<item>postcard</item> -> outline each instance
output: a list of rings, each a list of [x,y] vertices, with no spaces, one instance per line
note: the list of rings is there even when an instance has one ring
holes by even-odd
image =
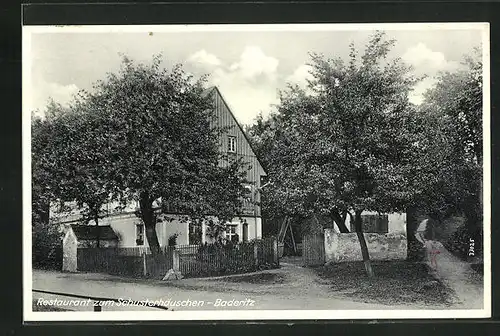
[[[94,26],[23,26],[23,259],[24,317],[25,321],[252,320],[300,320],[482,318],[491,316],[490,167],[489,23],[323,24]]]

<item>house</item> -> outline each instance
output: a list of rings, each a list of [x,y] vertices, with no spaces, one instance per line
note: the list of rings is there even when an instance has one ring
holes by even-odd
[[[217,87],[212,87],[203,92],[207,96],[212,97],[218,125],[225,128],[225,133],[221,135],[219,143],[220,151],[228,154],[237,158],[241,157],[252,166],[247,173],[247,179],[250,183],[245,186],[250,192],[250,197],[244,201],[243,213],[241,218],[234,218],[227,226],[225,237],[229,240],[234,240],[236,236],[241,242],[262,237],[262,223],[261,210],[259,205],[260,197],[259,189],[262,181],[266,174],[242,128],[234,116]],[[118,212],[113,210],[113,204],[108,204],[106,208],[107,216],[99,220],[99,225],[109,226],[119,236],[118,247],[127,247],[148,246],[144,226],[134,212],[137,208],[137,204],[129,204],[127,208]],[[178,245],[195,245],[210,242],[210,238],[207,234],[206,224],[199,227],[181,220],[181,216],[173,211],[168,217],[172,220],[158,223],[156,229],[159,242],[162,247],[174,242]],[[58,220],[62,223],[70,224],[78,221],[79,213],[75,210]]]
[[[63,271],[73,272],[77,271],[77,249],[84,247],[93,247],[97,246],[104,247],[117,247],[119,239],[113,228],[108,225],[99,226],[87,225],[69,224],[66,228],[66,232],[63,239]]]

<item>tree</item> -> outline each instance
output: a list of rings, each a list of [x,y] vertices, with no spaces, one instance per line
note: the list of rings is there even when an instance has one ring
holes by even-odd
[[[32,249],[33,265],[38,266],[46,266],[47,262],[51,260],[59,246],[60,240],[60,236],[57,231],[50,223],[50,204],[55,196],[57,185],[56,181],[51,179],[51,175],[53,171],[57,158],[53,151],[54,129],[52,119],[63,108],[51,101],[47,106],[46,113],[47,117],[43,119],[39,117],[33,117],[31,127],[31,149],[32,155],[31,159],[32,181]]]
[[[384,212],[403,211],[413,195],[409,189],[408,172],[411,167],[413,153],[414,135],[411,131],[413,121],[408,94],[417,80],[399,59],[388,60],[388,55],[395,41],[386,39],[383,33],[379,32],[373,35],[361,58],[352,44],[348,63],[339,58],[329,59],[322,55],[311,54],[312,77],[306,90],[292,85],[287,92],[282,93],[277,112],[266,121],[259,119],[249,131],[268,170],[273,187],[266,195],[283,211],[290,214],[321,214],[330,216],[342,232],[346,232],[345,219],[350,216],[359,240],[367,274],[373,276],[366,243],[362,231],[361,213],[365,210]]]
[[[74,205],[80,212],[82,216],[82,222],[87,223],[93,220],[97,226],[103,215],[102,208],[116,197],[116,191],[113,187],[112,180],[106,175],[107,170],[102,168],[107,164],[106,151],[106,136],[101,131],[97,120],[89,118],[90,114],[85,110],[90,106],[79,97],[75,97],[71,105],[65,108],[54,102],[50,102],[46,109],[44,119],[37,118],[32,122],[33,144],[33,187],[35,204],[40,203],[44,211],[42,220],[48,224],[50,203],[60,203],[60,211],[69,210],[74,210],[68,203]],[[96,238],[96,246],[99,247],[99,233]]]
[[[477,48],[472,55],[466,55],[462,64],[462,68],[455,72],[446,72],[442,73],[435,87],[427,92],[423,110],[430,114],[436,115],[447,123],[447,130],[445,134],[449,140],[448,150],[450,154],[447,161],[447,165],[455,170],[450,174],[461,181],[452,189],[462,194],[458,205],[467,217],[467,222],[470,227],[480,227],[482,222],[482,169],[483,157],[482,114],[483,110],[482,97],[482,64],[479,51]]]
[[[32,182],[32,219],[33,223],[40,222],[47,224],[49,223],[50,209],[50,202],[54,195],[54,191],[55,185],[50,176],[56,157],[53,152],[51,146],[53,139],[53,129],[49,118],[54,115],[55,111],[61,107],[51,101],[47,107],[46,112],[47,118],[43,119],[39,117],[33,117],[31,124],[31,136],[32,140],[31,144]]]
[[[470,237],[479,236],[482,231],[482,164],[483,160],[482,133],[482,65],[479,50],[475,50],[474,54],[465,56],[461,66],[458,70],[452,72],[448,71],[441,73],[435,86],[426,92],[424,103],[419,107],[420,125],[418,132],[420,138],[419,155],[421,159],[418,165],[421,173],[417,175],[416,183],[426,188],[415,201],[419,208],[424,209],[439,225],[444,219],[456,214],[464,214]],[[482,240],[477,238],[478,243]]]
[[[174,66],[171,71],[161,68],[161,57],[157,55],[149,65],[134,62],[125,56],[119,73],[109,73],[105,79],[96,83],[92,92],[86,92],[83,97],[88,115],[103,139],[101,162],[107,163],[100,168],[106,171],[105,176],[120,193],[123,202],[138,202],[139,209],[136,214],[143,221],[151,253],[156,257],[159,253],[159,244],[155,225],[166,217],[162,216],[173,209],[193,221],[224,222],[241,213],[242,197],[247,191],[243,186],[245,179],[245,164],[240,160],[232,161],[222,156],[218,146],[219,136],[223,130],[214,121],[215,116],[210,97],[204,96],[204,79],[196,80],[184,72],[181,66]]]

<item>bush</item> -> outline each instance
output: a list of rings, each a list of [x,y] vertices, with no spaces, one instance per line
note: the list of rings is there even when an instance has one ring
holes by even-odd
[[[34,221],[32,229],[32,259],[33,267],[38,268],[61,270],[62,268],[62,235],[54,224],[46,224]]]
[[[464,224],[457,229],[443,244],[449,251],[458,257],[464,260],[469,260],[473,256],[469,255],[471,244],[471,239],[473,242],[473,246],[474,256],[478,256],[482,256],[482,231],[478,230],[472,231]]]

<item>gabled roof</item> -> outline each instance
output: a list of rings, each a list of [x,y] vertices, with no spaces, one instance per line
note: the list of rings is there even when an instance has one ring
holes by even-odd
[[[118,240],[118,237],[114,231],[111,226],[107,225],[103,226],[87,225],[82,225],[73,224],[71,227],[76,236],[78,240],[97,240],[97,233],[99,233],[99,240]]]
[[[225,106],[229,112],[231,116],[239,128],[244,138],[247,142],[250,148],[257,159],[258,162],[262,168],[265,174],[267,175],[267,172],[266,172],[264,167],[261,162],[259,157],[253,147],[246,133],[243,129],[225,100],[217,86],[211,86],[203,91],[202,96],[205,97],[212,93],[213,92],[217,93],[220,97]]]
[[[213,86],[206,88],[202,93],[202,97],[204,98],[208,96],[216,87],[214,86]]]

